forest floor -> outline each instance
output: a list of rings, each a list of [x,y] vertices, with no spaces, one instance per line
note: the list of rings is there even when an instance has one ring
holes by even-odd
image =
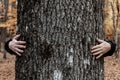
[[[120,80],[120,58],[117,58],[117,59],[113,56],[109,57],[106,57],[105,60],[104,70],[105,70],[104,74],[105,76],[105,80]]]
[[[4,54],[0,53],[0,80],[15,80],[15,56],[13,56],[9,54],[7,54],[7,59],[3,59],[3,55]]]
[[[3,54],[0,54],[0,80],[15,80],[15,56],[14,56],[7,54],[7,59],[4,59],[2,58]],[[109,57],[105,58],[105,73],[104,71],[105,76],[105,80],[120,80],[120,59],[116,59],[113,55],[112,57]]]

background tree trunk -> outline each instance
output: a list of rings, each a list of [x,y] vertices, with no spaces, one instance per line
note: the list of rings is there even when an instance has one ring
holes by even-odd
[[[103,34],[102,30],[103,28],[102,24],[103,24],[102,12],[103,4],[104,0],[18,0],[18,33],[22,34],[22,40],[28,41],[27,42],[27,49],[25,50],[25,54],[21,57],[17,56],[16,63],[16,80],[104,80],[103,71],[103,58],[96,60],[92,55],[91,57],[90,49],[91,45],[95,45],[95,40],[97,37],[102,38]]]
[[[8,4],[9,6],[9,0],[4,0],[4,20],[2,21],[6,21],[8,16],[7,17],[8,11],[8,6],[9,8]]]

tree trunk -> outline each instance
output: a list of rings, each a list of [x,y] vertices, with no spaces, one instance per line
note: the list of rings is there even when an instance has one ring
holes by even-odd
[[[9,0],[4,0],[4,20],[2,21],[6,21],[7,20],[8,8],[9,4]]]
[[[27,41],[27,49],[26,49],[24,54],[20,57],[17,56],[16,63],[16,80],[104,80],[103,71],[103,58],[99,59],[100,60],[95,60],[95,57],[92,56],[90,52],[90,48],[91,46],[96,44],[95,41],[96,37],[102,38],[103,34],[102,30],[103,28],[102,23],[103,25],[103,16],[102,12],[103,4],[104,0],[18,0],[18,29],[17,33],[18,33],[22,34],[21,39]]]

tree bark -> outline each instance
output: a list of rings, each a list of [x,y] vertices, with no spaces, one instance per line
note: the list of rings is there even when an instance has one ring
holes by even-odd
[[[4,20],[2,21],[6,21],[7,19],[8,10],[9,4],[9,0],[4,0]]]
[[[17,56],[16,59],[16,80],[104,80],[103,70],[104,72],[103,63],[104,63],[103,58],[98,59],[100,60],[95,60],[95,57],[92,56],[90,52],[90,48],[91,46],[96,44],[95,40],[97,37],[102,38],[103,36],[103,15],[102,11],[103,7],[103,0],[18,0],[18,29],[17,33],[18,33],[22,34],[21,39],[21,40],[25,40],[27,43],[27,48],[24,53],[21,57]]]

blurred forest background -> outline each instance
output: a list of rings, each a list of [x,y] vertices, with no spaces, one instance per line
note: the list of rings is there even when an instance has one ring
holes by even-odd
[[[1,41],[0,50],[0,80],[14,80],[15,76],[15,56],[7,54],[6,53],[3,48],[5,41],[9,39],[15,35],[16,33],[17,17],[17,1],[15,0],[0,0],[0,43]],[[120,80],[120,62],[119,53],[120,33],[120,0],[105,0],[105,4],[103,12],[104,12],[104,30],[106,39],[112,40],[116,42],[117,44],[117,48],[115,53],[116,54],[110,57],[105,58],[105,80]]]

